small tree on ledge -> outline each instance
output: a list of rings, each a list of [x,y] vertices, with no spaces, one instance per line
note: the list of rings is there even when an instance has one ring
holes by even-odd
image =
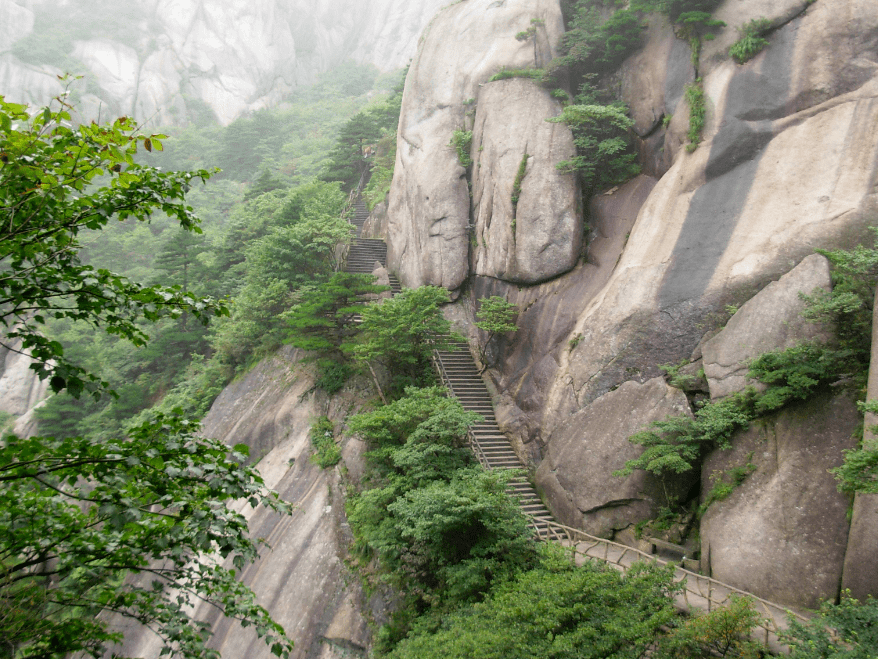
[[[476,326],[482,331],[487,333],[487,338],[479,344],[479,357],[483,372],[487,367],[487,350],[491,341],[498,335],[518,331],[515,322],[518,312],[518,308],[504,298],[499,296],[480,299],[479,309],[476,313]]]

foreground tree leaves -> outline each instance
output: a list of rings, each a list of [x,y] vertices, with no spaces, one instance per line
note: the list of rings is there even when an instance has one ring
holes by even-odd
[[[196,437],[197,425],[176,416],[160,416],[130,430],[124,439],[108,443],[80,437],[67,439],[6,437],[0,451],[0,607],[8,613],[0,618],[0,636],[17,657],[59,656],[80,650],[99,656],[107,642],[122,640],[96,612],[111,612],[140,621],[161,636],[167,648],[183,657],[219,656],[204,646],[210,634],[208,624],[190,620],[189,611],[200,600],[212,603],[229,616],[254,627],[283,656],[293,647],[283,630],[254,599],[254,594],[237,580],[235,573],[257,558],[258,541],[248,537],[246,518],[227,507],[235,500],[245,499],[252,507],[263,505],[280,512],[289,512],[289,507],[265,487],[257,471],[243,466],[248,447],[240,445],[231,450],[218,441]],[[233,570],[218,563],[219,559],[229,559]]]
[[[208,298],[198,298],[177,287],[145,287],[108,271],[83,264],[79,257],[79,234],[86,230],[101,230],[111,219],[147,221],[154,212],[164,213],[178,221],[183,229],[198,232],[198,220],[183,198],[194,181],[206,181],[212,174],[204,169],[196,172],[167,172],[135,164],[133,158],[140,143],[149,150],[161,150],[161,136],[141,136],[133,119],[123,117],[107,125],[88,124],[72,127],[65,97],[57,98],[57,108],[44,108],[31,117],[26,106],[9,103],[0,95],[0,329],[5,336],[1,344],[10,349],[15,338],[36,361],[32,367],[57,392],[65,389],[76,397],[85,391],[99,397],[108,387],[100,378],[65,359],[63,345],[46,338],[40,330],[50,318],[84,321],[142,346],[149,338],[136,321],[141,318],[154,322],[164,315],[178,316],[186,311],[204,322],[212,313],[228,314],[226,307]]]

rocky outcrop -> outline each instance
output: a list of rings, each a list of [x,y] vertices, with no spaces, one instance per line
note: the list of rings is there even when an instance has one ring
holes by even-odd
[[[516,334],[501,346],[502,372],[493,374],[502,392],[507,391],[523,411],[538,410],[542,438],[551,435],[553,425],[629,378],[643,381],[660,373],[655,366],[687,359],[705,334],[721,324],[724,305],[740,305],[767,283],[778,278],[819,246],[849,245],[866,236],[862,227],[878,213],[878,100],[878,17],[857,0],[838,0],[832,3],[819,2],[772,34],[769,48],[743,67],[727,59],[711,65],[703,81],[709,109],[705,140],[692,154],[677,148],[672,164],[640,207],[624,249],[605,283],[583,304],[581,293],[589,269],[576,269],[551,284],[551,308],[575,310],[576,319],[563,339],[553,332]],[[873,71],[868,79],[849,74],[845,83],[827,81],[824,68],[840,62],[837,53],[857,50],[858,72]],[[722,5],[737,12],[725,20],[734,27],[759,16],[766,7],[754,1]],[[686,129],[688,110],[684,100],[676,107],[666,132],[665,153]],[[536,388],[528,374],[550,354],[558,365],[551,379]],[[633,116],[650,116],[660,102],[658,92],[632,108]],[[545,316],[538,322],[549,327],[556,319]],[[557,350],[560,344],[576,344],[572,350]],[[830,44],[823,31],[835,35]]]
[[[93,37],[76,41],[73,55],[87,70],[73,72],[87,75],[88,83],[77,106],[84,118],[97,118],[97,112],[127,114],[159,126],[183,122],[206,106],[223,125],[245,112],[278,105],[295,87],[313,82],[317,75],[350,58],[386,71],[404,67],[416,50],[418,34],[447,0],[429,0],[412,4],[403,0],[332,0],[316,3],[299,0],[139,0],[133,9],[144,17],[139,28],[140,37],[131,43],[92,25]],[[44,11],[48,0],[10,0],[0,10],[0,86],[9,100],[42,105],[61,91],[57,67],[24,63],[6,51],[33,30],[35,12]]]
[[[855,494],[851,515],[851,529],[844,561],[844,568],[841,587],[851,591],[852,597],[862,600],[869,594],[874,596],[878,591],[878,571],[874,570],[878,562],[878,494],[872,494],[859,492]],[[873,306],[872,345],[866,400],[871,401],[878,399],[878,305]],[[878,415],[866,412],[864,422],[863,446],[878,451],[878,435],[875,431],[878,424]]]
[[[719,580],[775,602],[816,609],[821,599],[834,600],[841,580],[849,529],[847,514],[850,497],[837,491],[835,479],[827,470],[842,463],[842,449],[852,448],[856,442],[850,437],[860,420],[854,403],[848,397],[824,395],[788,409],[733,437],[731,451],[716,451],[708,457],[703,468],[704,493],[727,470],[752,464],[756,469],[727,499],[711,505],[701,522],[702,571]]]
[[[296,507],[291,517],[283,517],[260,508],[254,510],[241,503],[253,534],[266,539],[272,549],[262,551],[259,560],[242,571],[242,578],[296,643],[292,657],[336,659],[366,652],[370,637],[364,612],[368,602],[356,578],[350,576],[344,562],[351,538],[345,515],[339,471],[322,470],[308,459],[312,451],[308,431],[317,416],[325,414],[335,421],[340,438],[343,418],[372,396],[370,387],[354,383],[333,400],[314,390],[313,369],[300,363],[301,352],[286,348],[225,389],[204,419],[202,432],[230,443],[246,443],[267,485]],[[270,650],[254,633],[218,616],[204,605],[194,615],[212,621],[214,636],[210,644],[224,657],[272,658]],[[158,657],[160,645],[152,633],[122,623],[126,631],[125,656]],[[353,473],[360,472],[363,444],[350,438],[343,448],[343,457]],[[375,609],[381,608],[376,597]]]
[[[472,144],[473,268],[475,274],[511,282],[531,284],[546,280],[570,270],[580,255],[582,223],[577,182],[573,174],[560,172],[555,165],[576,155],[572,134],[567,125],[543,121],[561,114],[561,104],[531,80],[515,78],[484,84],[478,95]]]
[[[566,420],[557,429],[548,445],[546,456],[535,473],[537,486],[543,491],[554,514],[562,523],[601,537],[612,537],[614,532],[640,521],[654,517],[660,507],[668,505],[668,497],[684,495],[689,486],[680,480],[667,492],[656,477],[639,469],[625,478],[613,476],[611,472],[624,468],[626,461],[639,457],[644,449],[629,442],[627,438],[653,421],[661,420],[670,415],[690,414],[688,402],[682,392],[667,385],[661,377],[642,384],[628,381],[616,390],[601,397]]]
[[[703,345],[703,366],[713,400],[742,390],[748,385],[758,384],[747,380],[748,362],[766,352],[788,348],[802,341],[815,340],[828,340],[829,336],[824,329],[802,317],[806,305],[800,294],[812,295],[816,289],[828,292],[831,288],[829,263],[825,257],[815,254],[807,257],[792,270],[777,281],[771,283],[745,304],[734,314],[723,329]]]
[[[398,133],[398,150],[390,196],[388,227],[388,264],[408,287],[426,284],[440,285],[452,290],[459,288],[469,274],[470,225],[470,194],[466,168],[460,161],[454,147],[449,144],[455,131],[467,131],[469,104],[479,96],[479,88],[501,69],[535,68],[545,65],[555,54],[554,46],[564,30],[558,0],[524,0],[515,3],[486,0],[470,0],[449,6],[438,14],[426,32],[406,81]],[[518,108],[516,114],[535,112],[528,125],[542,124],[546,116],[542,99],[536,109]],[[482,120],[501,127],[506,125],[505,109]],[[516,39],[516,34],[535,26],[535,37],[523,41]],[[523,156],[522,144],[510,141],[516,148],[515,172]],[[534,129],[521,127],[524,142]],[[573,202],[559,205],[567,212]],[[505,184],[510,190],[516,174]],[[532,25],[533,18],[542,22]]]

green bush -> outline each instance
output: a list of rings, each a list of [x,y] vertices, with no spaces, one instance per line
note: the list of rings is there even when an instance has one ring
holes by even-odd
[[[578,154],[572,159],[558,163],[557,167],[563,171],[577,172],[581,179],[584,190],[589,193],[621,183],[637,175],[640,171],[630,139],[630,131],[635,122],[627,115],[627,107],[619,103],[608,105],[571,105],[564,108],[561,115],[547,121],[566,123],[572,130]]]
[[[766,656],[768,648],[751,639],[750,635],[760,621],[760,617],[754,609],[752,599],[733,595],[727,605],[703,614],[695,614],[673,628],[667,636],[661,639],[653,656],[657,659],[692,659],[698,657],[728,657],[736,659],[759,659]]]
[[[844,591],[838,605],[827,601],[821,605],[817,615],[806,623],[791,617],[789,630],[781,635],[781,639],[791,647],[790,659],[875,659],[875,650],[878,646],[878,600],[868,596],[865,602],[861,602],[851,597],[849,591]]]
[[[513,221],[515,220],[518,202],[520,197],[523,180],[526,174],[529,156],[526,152],[523,156],[516,174],[513,184],[511,196],[512,212]]]
[[[312,426],[309,434],[312,446],[316,452],[310,457],[311,461],[324,469],[334,466],[341,460],[341,450],[334,438],[334,427],[330,419],[325,416],[320,416]]]
[[[537,80],[542,80],[544,70],[540,69],[527,68],[521,69],[508,69],[504,68],[492,76],[489,80],[491,82],[514,78],[525,78]]]
[[[539,659],[633,659],[643,656],[662,626],[669,624],[676,616],[669,594],[676,588],[672,581],[673,569],[637,564],[624,574],[592,561],[579,568],[555,560],[553,565],[526,572],[496,588],[483,602],[461,609],[452,615],[428,617],[421,621],[390,655],[390,659],[499,659],[504,658]]]
[[[763,37],[772,26],[771,20],[764,18],[753,19],[753,20],[739,28],[740,38],[730,47],[729,52],[730,56],[739,64],[744,64],[755,56],[765,48],[768,44],[768,40]]]
[[[687,135],[689,142],[686,147],[688,152],[694,151],[702,140],[702,133],[705,125],[706,117],[705,95],[700,78],[693,83],[686,86],[685,92],[685,96],[689,109],[689,129]]]
[[[472,131],[460,130],[455,130],[452,135],[449,145],[453,147],[456,151],[459,163],[464,167],[468,167],[473,163],[470,153],[473,135]]]

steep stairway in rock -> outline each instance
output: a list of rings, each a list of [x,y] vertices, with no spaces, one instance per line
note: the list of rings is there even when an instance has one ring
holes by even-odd
[[[473,449],[483,466],[492,469],[525,469],[505,434],[501,432],[497,423],[490,395],[465,342],[450,344],[448,350],[435,350],[436,366],[445,384],[466,410],[475,412],[483,416],[483,421],[473,426],[470,431],[470,441]],[[552,516],[524,474],[510,480],[509,492],[518,499],[523,511],[531,519],[534,529],[539,536],[544,536]]]
[[[355,235],[357,239],[361,236],[364,223],[369,218],[369,211],[362,197],[358,196],[353,203],[354,215],[350,222],[355,228]]]
[[[357,197],[353,204],[354,216],[350,223],[355,227],[356,237],[352,242],[347,255],[345,271],[350,273],[365,274],[370,274],[375,270],[376,262],[385,267],[387,262],[387,247],[384,241],[377,239],[369,239],[361,238],[363,224],[368,217],[369,213],[361,197]],[[399,281],[393,273],[388,274],[392,294],[395,295],[400,292],[401,288]]]

